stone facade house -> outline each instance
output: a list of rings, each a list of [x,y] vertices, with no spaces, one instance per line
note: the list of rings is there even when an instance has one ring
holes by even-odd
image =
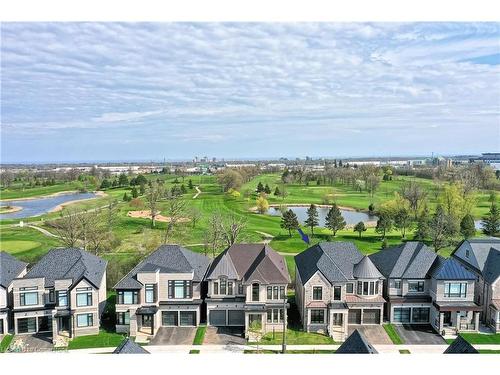
[[[285,323],[286,326],[286,313],[284,309],[286,305],[287,287],[290,282],[290,278],[284,257],[277,253],[268,244],[234,244],[214,259],[207,274],[208,289],[206,301],[208,325],[219,327],[243,327],[247,338],[252,332],[257,334],[275,331],[282,331]]]
[[[50,333],[54,341],[60,336],[70,338],[78,336],[97,334],[99,331],[100,319],[106,303],[106,273],[107,261],[78,248],[60,248],[51,250],[22,277],[14,279],[12,283],[14,323],[14,334]]]
[[[201,307],[205,293],[205,289],[203,280],[210,263],[210,259],[203,255],[191,251],[178,245],[162,245],[142,261],[114,286],[117,294],[116,307],[116,332],[125,332],[133,336],[142,336],[146,338],[154,336],[161,326],[197,326],[204,312]]]
[[[0,252],[0,336],[10,332],[12,325],[13,318],[12,311],[13,304],[12,281],[16,278],[22,277],[27,271],[27,263],[20,261],[11,255],[5,252]]]
[[[296,268],[296,301],[304,330],[308,332],[318,332],[327,334],[336,340],[343,341],[347,338],[349,325],[370,324],[381,324],[383,319],[383,312],[385,300],[382,295],[384,277],[369,258],[363,255],[352,242],[323,242],[315,245],[295,256]]]

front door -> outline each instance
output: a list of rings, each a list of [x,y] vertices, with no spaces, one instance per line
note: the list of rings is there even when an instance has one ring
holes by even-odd
[[[70,317],[60,317],[58,323],[59,331],[69,331],[70,329]]]
[[[142,327],[145,328],[149,328],[151,332],[152,335],[153,333],[153,322],[152,315],[142,315]]]
[[[447,326],[451,326],[451,311],[447,311],[443,313],[443,325]]]

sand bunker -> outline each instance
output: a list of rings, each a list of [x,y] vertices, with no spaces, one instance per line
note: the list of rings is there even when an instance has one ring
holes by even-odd
[[[151,219],[151,211],[149,210],[140,210],[138,211],[129,211],[127,214],[128,217],[137,218],[142,218]],[[172,221],[170,217],[163,216],[158,214],[155,219],[156,221],[163,222],[168,222]],[[191,219],[187,218],[182,217],[178,219],[178,222],[189,222],[190,220]],[[160,212],[159,210],[158,213]]]

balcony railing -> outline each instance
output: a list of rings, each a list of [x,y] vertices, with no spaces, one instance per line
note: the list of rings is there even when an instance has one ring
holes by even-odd
[[[473,323],[460,323],[460,330],[463,331],[471,331],[475,330],[475,324]]]

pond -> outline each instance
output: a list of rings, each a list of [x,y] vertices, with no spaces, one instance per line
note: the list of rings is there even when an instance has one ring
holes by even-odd
[[[361,221],[365,222],[378,220],[378,216],[367,214],[369,213],[340,209],[341,213],[347,225],[351,226],[356,224]],[[291,209],[297,216],[299,223],[303,225],[307,217],[307,210],[310,206],[288,206],[287,208]],[[318,213],[319,226],[324,228],[326,216],[330,208],[328,207],[317,207]],[[282,214],[279,207],[270,207],[267,214],[274,216],[281,216]]]
[[[7,206],[18,207],[22,210],[8,213],[0,213],[0,219],[18,219],[39,216],[49,212],[61,204],[72,201],[94,198],[98,195],[90,192],[88,193],[70,193],[54,196],[42,198],[19,200],[0,201],[0,206],[4,207]]]

